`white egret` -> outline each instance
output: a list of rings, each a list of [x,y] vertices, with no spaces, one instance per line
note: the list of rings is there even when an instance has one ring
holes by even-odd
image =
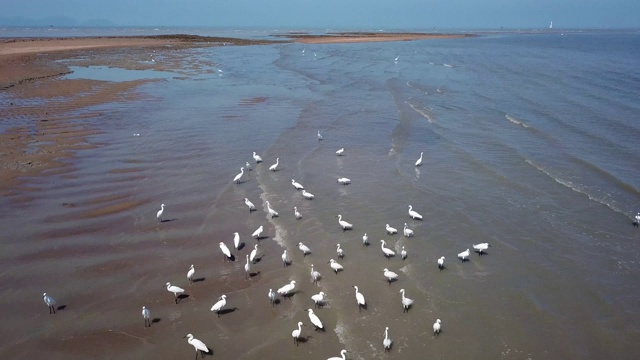
[[[254,248],[251,252],[249,258],[252,263],[255,263],[256,258],[258,250],[258,244],[256,244],[255,243]]]
[[[469,249],[466,249],[466,250],[458,254],[458,258],[463,262],[468,260],[469,254],[470,254]]]
[[[318,140],[323,140],[323,136],[321,134],[319,130],[318,129],[317,136]]]
[[[311,264],[311,270],[310,272],[311,280],[315,285],[319,281],[322,275],[321,274],[321,273],[315,270],[314,271],[314,266],[315,265]]]
[[[211,307],[211,311],[215,311],[219,318],[220,312],[226,304],[226,295],[223,294],[215,304]]]
[[[412,299],[405,297],[405,289],[401,289],[400,292],[402,294],[402,298],[403,312],[408,312],[414,301]]]
[[[257,210],[256,209],[255,205],[250,201],[249,202],[248,198],[244,198],[244,200],[245,204],[249,207],[250,213],[253,211]]]
[[[231,255],[230,251],[226,245],[222,242],[220,242],[219,245],[220,248],[225,257],[224,260],[229,259],[231,259]]]
[[[389,270],[386,267],[383,271],[384,276],[387,278],[389,283],[390,283],[393,281],[397,280],[398,276],[398,274]]]
[[[192,264],[189,269],[187,274],[187,278],[190,284],[194,283],[193,282],[193,278],[195,271],[194,265]]]
[[[299,183],[294,180],[296,179],[292,179],[291,181],[292,185],[297,189],[295,190],[301,190],[305,188]]]
[[[441,257],[437,260],[437,261],[439,269],[442,270],[444,267],[444,263],[445,257],[443,256]]]
[[[635,217],[635,221],[633,222],[633,226],[636,227],[640,226],[640,212],[638,212],[638,213]]]
[[[482,255],[491,245],[487,243],[482,243],[478,244],[472,245],[475,251],[478,252],[479,255]]]
[[[348,351],[344,349],[340,351],[340,357],[333,357],[326,359],[329,360],[346,360],[346,354]]]
[[[291,294],[295,288],[296,281],[294,280],[292,280],[289,284],[285,285],[277,290],[277,293],[281,295],[286,296]]]
[[[267,210],[271,218],[277,217],[279,216],[278,212],[271,208],[270,205],[269,201],[266,201]]]
[[[415,166],[420,166],[422,165],[423,157],[423,152],[421,152],[420,155],[419,159],[415,162]]]
[[[258,239],[260,239],[260,237],[264,229],[262,225],[252,233],[252,237],[254,237]]]
[[[399,54],[394,60],[395,63],[397,63],[399,59]]]
[[[439,319],[438,318],[434,324],[433,323],[434,336],[439,335],[441,328],[441,320]]]
[[[417,219],[422,220],[422,215],[421,215],[412,209],[412,205],[409,205],[409,214],[412,219]]]
[[[240,233],[236,232],[234,234],[234,247],[237,251],[238,250],[240,243],[240,239],[239,234]]]
[[[249,255],[246,255],[246,264],[244,266],[245,274],[245,278],[250,278],[250,262]]]
[[[402,260],[405,260],[407,257],[407,251],[405,250],[405,246],[402,246],[401,255]]]
[[[178,299],[179,294],[185,293],[184,292],[185,290],[177,286],[171,285],[170,282],[167,282],[166,285],[167,290],[170,292],[174,293],[175,301],[176,305],[177,304],[179,300]]]
[[[299,242],[298,247],[303,253],[303,256],[307,256],[306,255],[311,253],[311,252],[310,248],[305,245],[301,242]]]
[[[339,220],[338,220],[340,225],[343,229],[344,230],[349,230],[353,228],[353,225],[350,223],[346,221],[342,220],[342,215],[338,214],[340,215],[337,216]]]
[[[301,219],[302,217],[301,213],[298,211],[297,207],[294,207],[294,215],[297,220]]]
[[[242,167],[240,168],[241,172],[239,174],[234,177],[233,181],[237,184],[241,183],[240,182],[240,180],[244,173],[244,167]]]
[[[56,309],[55,308],[56,304],[57,304],[54,298],[48,295],[46,294],[48,293],[43,293],[43,299],[44,303],[48,306],[50,314],[55,314]]]
[[[362,238],[363,243],[362,241],[363,246],[367,246],[369,245],[368,238],[367,234],[365,233]]]
[[[276,171],[280,169],[278,169],[279,163],[279,159],[278,157],[276,163],[270,166],[269,169],[271,171]]]
[[[200,352],[200,354],[204,359],[204,354],[209,352],[208,348],[203,342],[199,340],[194,338],[193,334],[188,334],[183,338],[187,338],[188,343],[195,347],[196,355],[196,360],[198,356],[198,352]]]
[[[252,168],[249,162],[247,162],[249,161],[245,162],[245,166],[244,167],[248,170],[246,171],[251,171],[252,169]]]
[[[408,228],[408,227],[407,223],[404,223],[404,227],[403,232],[405,237],[409,238],[409,237],[413,236],[414,233],[412,229]]]
[[[385,336],[383,342],[383,344],[385,352],[390,350],[392,342],[392,341],[388,336],[388,332],[389,328],[387,326],[385,329]]]
[[[145,306],[142,306],[142,312],[141,312],[144,319],[145,325],[144,323],[145,328],[151,326],[150,312],[149,308],[148,310]]]
[[[337,250],[337,254],[339,258],[343,258],[344,257],[344,253],[343,249],[342,249],[340,244],[337,244],[336,247],[337,247],[336,252]]]
[[[316,330],[320,329],[324,329],[324,327],[318,316],[314,314],[313,309],[308,309],[308,315],[312,324],[315,326]]]
[[[392,227],[388,224],[387,223],[385,227],[387,232],[387,233],[391,235],[391,234],[395,234],[397,233],[397,229]]]
[[[162,219],[163,211],[164,213],[165,204],[161,204],[161,208],[157,213],[157,220],[160,224],[163,220]]]
[[[360,308],[366,306],[366,302],[363,294],[359,292],[359,290],[358,286],[353,286],[355,290],[355,294],[356,300],[360,311]]]
[[[343,266],[335,261],[334,259],[330,259],[329,263],[331,267],[335,272],[337,274],[338,272],[343,270]]]
[[[296,345],[297,347],[298,343],[298,339],[300,336],[301,332],[301,328],[304,324],[302,322],[298,322],[297,327],[298,325],[297,329],[294,329],[291,334],[294,340],[294,342]]]
[[[340,177],[342,178],[338,178],[338,180],[337,180],[340,184],[344,185],[348,185],[352,182],[351,181],[350,179],[345,177]]]
[[[339,156],[343,156],[344,152],[344,148],[342,148],[338,150],[337,149],[336,154]]]
[[[276,297],[276,293],[271,289],[269,289],[268,296],[269,299],[272,306],[273,307],[275,303]]]
[[[257,155],[255,151],[253,153],[253,157],[256,163],[258,163],[262,162],[262,158],[258,155]]]
[[[290,263],[290,259],[289,259],[287,254],[287,250],[285,249],[281,257],[283,262],[284,267],[287,267]]]
[[[310,193],[303,189],[302,192],[303,197],[304,197],[309,200],[315,199],[314,198],[315,196],[311,193]]]
[[[387,259],[396,255],[394,251],[386,247],[385,248],[386,243],[384,240],[380,240],[381,244],[381,249],[385,257],[387,257]]]
[[[324,299],[325,293],[321,291],[320,293],[316,294],[311,296],[312,301],[313,300],[316,307],[321,306],[323,305],[325,300]]]

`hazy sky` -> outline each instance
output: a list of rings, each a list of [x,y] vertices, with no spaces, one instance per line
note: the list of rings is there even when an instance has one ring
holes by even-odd
[[[405,0],[0,0],[0,17],[22,17],[39,19],[55,16],[63,16],[82,21],[99,18],[106,19],[118,25],[159,26],[206,26],[292,28],[355,28],[378,29],[415,28],[426,29],[434,27],[441,28],[544,28],[553,20],[555,28],[603,28],[640,27],[640,0]]]

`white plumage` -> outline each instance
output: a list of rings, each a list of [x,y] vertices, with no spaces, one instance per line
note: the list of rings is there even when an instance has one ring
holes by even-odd
[[[302,217],[301,213],[298,211],[297,207],[294,207],[294,215],[297,220],[301,219]]]
[[[305,188],[299,183],[294,180],[296,179],[292,179],[291,181],[292,185],[297,189],[295,190],[301,190]]]
[[[308,315],[311,322],[316,328],[317,329],[323,329],[324,327],[318,316],[314,314],[313,309],[308,309]]]
[[[252,237],[258,238],[259,239],[264,229],[263,226],[260,226],[259,228],[255,230],[252,234]]]
[[[314,270],[314,266],[315,265],[311,264],[311,270],[310,272],[311,280],[315,285],[319,281],[322,276],[321,273],[316,270]]]
[[[157,213],[157,220],[158,222],[162,222],[162,216],[164,211],[165,205],[166,204],[161,204],[161,208]]]
[[[415,166],[420,166],[422,165],[423,157],[423,152],[421,152],[420,155],[419,159],[415,162]]]
[[[239,234],[240,233],[236,232],[234,234],[234,247],[236,250],[238,249],[240,244],[240,239]]]
[[[408,212],[411,218],[413,219],[417,219],[422,220],[422,215],[413,210],[412,205],[408,205],[409,209]]]
[[[220,311],[223,309],[226,304],[226,295],[222,295],[216,303],[212,306],[211,311],[215,311],[218,315],[219,316]]]
[[[266,201],[267,210],[271,218],[277,217],[279,216],[278,212],[271,208],[270,205],[269,201]]]
[[[317,294],[311,296],[312,302],[313,300],[316,307],[321,306],[324,304],[324,299],[325,293],[323,292],[321,292]]]
[[[458,258],[462,261],[464,262],[464,261],[468,260],[469,255],[470,253],[469,249],[466,249],[466,250],[458,254]]]
[[[355,290],[355,295],[357,303],[359,307],[367,305],[363,294],[359,292],[359,290],[358,286],[353,286]]]
[[[405,250],[405,246],[402,246],[401,255],[401,257],[404,261],[407,257],[407,251]]]
[[[196,359],[197,357],[197,353],[200,352],[202,357],[204,357],[204,353],[208,353],[209,351],[208,347],[201,341],[197,339],[196,340],[192,334],[188,334],[183,338],[187,338],[188,343],[195,347],[196,355]]]
[[[298,244],[298,248],[303,252],[303,256],[307,256],[306,255],[311,253],[311,252],[310,248],[305,245],[301,242]]]
[[[339,258],[343,258],[344,257],[344,253],[343,249],[342,249],[340,244],[337,244],[336,247],[337,247],[336,252],[337,250],[337,254]]]
[[[318,140],[323,140],[323,136],[321,134],[319,130],[318,129],[317,136]]]
[[[385,248],[386,243],[385,240],[380,240],[381,244],[381,249],[385,257],[389,258],[393,256],[395,256],[395,252],[392,250],[386,247]]]
[[[187,278],[190,284],[193,283],[193,278],[195,271],[194,265],[192,264],[189,269],[187,274]]]
[[[410,308],[414,301],[412,299],[405,297],[405,289],[401,289],[400,292],[402,294],[402,298],[403,312],[408,312],[409,308]]]
[[[251,252],[249,258],[252,263],[255,263],[256,255],[257,257],[258,248],[258,244],[256,244],[255,243],[254,248]]]
[[[437,335],[439,335],[441,328],[441,320],[439,319],[437,319],[435,323],[433,325],[434,336]]]
[[[333,357],[327,359],[329,360],[346,360],[346,356],[347,350],[343,349],[340,353],[340,357]]]
[[[343,156],[344,152],[344,148],[342,148],[338,150],[337,149],[336,154],[339,156]]]
[[[343,230],[348,230],[353,228],[353,225],[350,223],[346,221],[342,220],[342,215],[338,214],[340,215],[337,216],[339,220],[338,219],[340,226],[341,226]]]
[[[295,280],[292,280],[289,284],[285,285],[277,290],[277,293],[284,296],[289,295],[295,288],[295,284],[296,284]]]
[[[240,170],[241,172],[237,175],[234,177],[233,181],[237,184],[241,183],[240,182],[240,180],[244,173],[244,167],[241,167]]]
[[[225,260],[227,258],[231,258],[231,254],[230,251],[226,245],[222,241],[221,243],[220,241],[219,246],[222,252],[225,256]]]
[[[398,276],[398,274],[389,270],[386,267],[383,271],[384,276],[387,278],[389,283],[395,280],[397,280]]]
[[[369,245],[368,238],[367,234],[365,233],[362,238],[362,242],[363,246],[367,246]]]
[[[443,255],[442,257],[440,257],[437,261],[439,269],[442,270],[444,268],[444,264],[445,258]]]
[[[335,272],[337,274],[338,272],[343,270],[343,266],[335,261],[334,259],[330,259],[329,263],[331,267]]]
[[[307,191],[303,189],[302,192],[303,197],[304,197],[309,200],[315,199],[313,198],[315,197],[312,193],[308,192]]]
[[[388,224],[386,224],[385,228],[388,234],[395,234],[397,233],[397,229],[392,227]]]
[[[297,346],[298,339],[300,336],[301,332],[301,328],[304,324],[302,322],[298,322],[297,327],[297,329],[294,329],[292,332],[292,336]]]
[[[408,228],[408,227],[407,223],[404,223],[404,228],[403,230],[404,236],[408,238],[409,237],[413,236],[414,233],[412,229]]]
[[[276,297],[276,293],[271,289],[269,289],[268,296],[269,299],[272,306],[275,304]]]
[[[486,243],[482,243],[478,244],[472,245],[475,251],[479,253],[480,255],[490,247],[490,244]]]
[[[166,287],[168,291],[174,293],[175,301],[177,305],[178,302],[178,294],[180,294],[184,293],[185,290],[177,286],[172,286],[168,281],[166,284]]]
[[[340,177],[342,178],[338,178],[338,180],[337,180],[340,184],[344,185],[348,185],[352,182],[351,181],[350,179],[345,177]]]
[[[387,326],[385,329],[385,336],[383,342],[383,344],[385,352],[390,350],[392,342],[392,341],[388,336],[388,332],[389,328]]]
[[[250,277],[250,262],[249,255],[246,255],[246,264],[244,266],[245,273],[245,277],[248,278]]]
[[[285,249],[281,257],[283,262],[284,267],[288,266],[290,262],[290,261],[287,254],[287,250]]]
[[[278,169],[279,163],[279,159],[278,157],[276,163],[270,166],[269,169],[271,171],[276,171],[280,169]]]
[[[258,155],[257,155],[255,151],[253,153],[253,157],[256,163],[258,163],[262,162],[262,158]]]
[[[244,198],[245,205],[246,204],[249,208],[250,212],[254,211],[256,210],[255,206],[252,202],[247,199],[249,198]]]
[[[145,306],[142,306],[142,310],[141,312],[144,319],[145,324],[145,328],[151,326],[150,312],[149,308],[148,310]]]

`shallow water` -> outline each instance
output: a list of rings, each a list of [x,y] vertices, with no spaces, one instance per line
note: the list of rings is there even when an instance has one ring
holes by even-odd
[[[640,207],[638,96],[638,37],[633,34],[503,35],[465,39],[359,44],[311,45],[293,44],[210,48],[193,52],[215,62],[221,73],[170,79],[140,87],[148,99],[104,106],[94,126],[104,130],[90,139],[107,145],[79,152],[72,173],[29,180],[39,190],[26,205],[2,199],[0,226],[3,230],[1,277],[4,341],[0,353],[20,356],[127,358],[191,356],[193,350],[182,337],[190,332],[213,348],[215,358],[327,358],[346,348],[351,359],[392,358],[636,358],[639,353],[639,229],[631,227],[631,218]],[[256,242],[249,235],[262,224],[268,237],[259,241],[260,261],[252,266],[252,280],[244,280],[244,259]],[[326,332],[314,332],[305,310],[314,306],[309,297],[321,290],[328,294],[328,305],[315,311],[325,324]],[[271,308],[267,298],[269,288],[276,289],[296,279],[299,292]],[[245,244],[234,262],[224,262],[217,243],[231,245],[236,230]],[[461,264],[455,255],[481,241],[492,244],[488,254]],[[49,317],[39,295],[46,291],[67,307]],[[344,271],[334,275],[326,262],[335,257],[337,242],[345,249]],[[163,286],[167,281],[187,289],[188,296],[177,305]],[[219,318],[208,310],[220,294],[226,294],[230,311]],[[384,260],[379,239],[398,252],[405,246],[409,258]],[[411,239],[385,233],[385,223],[401,230],[405,221],[416,234]],[[290,335],[299,320],[308,341],[294,347]],[[144,304],[159,321],[144,330],[140,310]],[[253,167],[238,186],[230,182],[247,160]],[[353,285],[358,285],[369,305],[361,311],[356,307]],[[293,177],[316,197],[307,201],[290,184]],[[385,325],[389,327],[394,349],[385,355],[382,346]],[[416,302],[407,314],[402,311],[399,289]],[[185,277],[191,263],[203,280],[189,286]],[[399,280],[387,285],[382,273],[385,267],[400,274]],[[324,275],[317,287],[309,281],[311,264]],[[442,335],[433,338],[431,327],[436,318],[442,319]],[[265,214],[265,199],[281,214],[272,220]],[[354,230],[341,231],[336,215],[354,224]],[[279,257],[286,247],[293,264],[285,269]],[[156,224],[155,212],[165,203],[165,223]],[[301,240],[313,250],[304,258],[295,245]],[[423,222],[409,218],[408,204],[424,216]],[[259,209],[251,214],[242,200],[247,196]],[[447,270],[439,271],[435,261],[445,255]],[[256,150],[265,161],[255,165],[250,154]],[[335,181],[342,176],[352,179],[352,185],[342,186]],[[361,247],[361,237],[366,231],[372,246]],[[281,171],[267,171],[279,156]],[[412,165],[424,151],[423,166]],[[294,205],[304,217],[295,221]],[[334,155],[343,146],[346,156]]]

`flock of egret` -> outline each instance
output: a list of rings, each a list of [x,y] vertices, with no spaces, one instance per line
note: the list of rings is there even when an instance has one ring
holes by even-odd
[[[295,293],[296,281],[292,280],[275,291],[271,288],[267,294],[272,307],[276,304],[277,296],[290,297]],[[251,278],[251,266],[256,263],[259,245],[255,244],[252,251],[246,255],[246,262],[244,266],[245,276],[247,280]],[[187,334],[184,338],[196,349],[196,359],[199,352],[203,357],[210,349],[201,341],[197,339],[191,334]],[[222,294],[210,309],[219,316],[227,304],[227,294]],[[178,304],[185,290],[168,282],[165,285],[168,292],[173,293],[175,303]],[[309,320],[316,330],[324,329],[324,324],[312,309],[307,309]],[[310,200],[315,196],[310,193],[296,179],[291,179],[291,183],[296,190],[300,190],[303,197]],[[354,286],[356,303],[359,310],[366,308],[366,301],[364,296],[359,290],[358,286]],[[415,301],[405,296],[405,289],[400,289],[403,312],[408,312]],[[326,294],[322,291],[310,297],[316,308],[321,307],[326,302]],[[51,314],[55,314],[56,301],[44,292],[43,299]],[[395,251],[386,246],[386,240],[380,239],[382,254],[388,259],[396,255]],[[389,327],[385,327],[383,345],[385,352],[391,350],[393,340],[389,336]],[[296,328],[292,331],[291,335],[296,345],[301,337],[303,322],[299,321]],[[353,229],[354,225],[343,219],[342,214],[337,214],[338,224],[344,231]],[[384,267],[383,275],[390,284],[398,279],[398,274]],[[219,242],[219,246],[224,256],[224,261],[235,259],[224,242]],[[327,262],[336,275],[345,268],[333,258]],[[240,184],[246,168],[251,170],[251,165],[247,161],[245,166],[240,168],[240,173],[233,178],[233,183]],[[310,273],[311,281],[316,285],[322,277],[321,273],[314,268],[312,263]],[[150,310],[143,305],[142,313],[145,323],[145,328],[151,326]],[[487,243],[473,244],[474,249],[480,256],[491,246]],[[422,220],[422,216],[413,209],[412,205],[408,205],[408,215],[415,220]],[[265,201],[268,215],[272,218],[278,217],[279,213],[271,207],[270,201]],[[298,246],[304,257],[311,254],[311,248],[299,241]],[[433,336],[440,335],[442,321],[438,318],[433,325]],[[194,281],[195,268],[192,263],[187,273],[187,279],[191,285]],[[414,236],[414,231],[404,222],[403,235],[408,238]],[[239,251],[240,245],[240,234],[235,231],[233,240],[234,248]],[[467,261],[471,251],[467,249],[457,255],[462,262]],[[282,264],[286,267],[291,263],[286,248],[282,255]],[[250,235],[259,240],[265,228],[261,226]],[[345,254],[340,244],[336,244],[336,254],[339,259],[343,259]],[[248,198],[243,199],[250,213],[256,210],[255,206]],[[157,221],[161,223],[166,204],[162,204],[160,209],[157,213]],[[396,228],[386,224],[385,229],[389,235],[399,233]],[[339,357],[333,357],[328,360],[346,359],[347,350],[342,350]],[[441,256],[437,261],[440,270],[444,269],[445,256]],[[279,170],[279,157],[275,163],[269,167],[270,172]],[[350,179],[342,177],[338,179],[339,184],[347,185],[351,183]],[[369,246],[368,234],[364,233],[362,240],[362,246]],[[253,151],[253,157],[256,164],[262,163],[262,158]],[[303,218],[297,207],[293,207],[295,219]],[[407,258],[407,250],[402,245],[401,256],[403,260]],[[423,155],[422,151],[414,166],[422,165]],[[335,152],[339,156],[344,156],[344,147]],[[324,139],[318,130],[318,140]]]

